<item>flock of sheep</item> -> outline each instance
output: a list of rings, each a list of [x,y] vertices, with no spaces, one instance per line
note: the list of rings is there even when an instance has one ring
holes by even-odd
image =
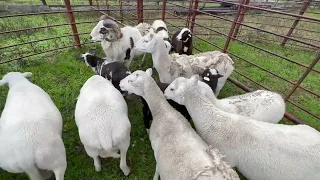
[[[234,180],[240,178],[233,168],[237,168],[246,178],[254,180],[320,180],[320,132],[307,125],[288,125],[278,124],[285,112],[285,103],[281,96],[274,92],[259,90],[241,95],[220,99],[216,98],[228,78],[234,69],[232,59],[226,54],[216,51],[192,54],[192,35],[189,29],[184,28],[174,33],[170,41],[166,24],[160,20],[154,21],[152,25],[141,23],[134,27],[130,26],[119,28],[118,24],[105,16],[101,16],[99,21],[90,34],[92,41],[100,41],[106,57],[101,59],[93,51],[82,54],[83,61],[97,74],[89,78],[81,88],[75,108],[75,121],[78,128],[80,139],[88,155],[93,159],[95,169],[98,173],[101,169],[100,157],[120,158],[120,168],[127,177],[131,172],[125,160],[130,143],[131,126],[128,116],[128,109],[126,101],[127,94],[134,94],[142,98],[144,122],[151,144],[156,162],[154,179],[171,180]],[[9,90],[5,106],[0,119],[0,168],[12,173],[26,173],[31,180],[49,179],[54,173],[56,180],[63,180],[67,165],[65,148],[62,138],[62,117],[59,111],[47,93],[27,79],[32,73],[8,72],[0,81],[0,86],[8,84]],[[134,56],[151,53],[154,67],[159,75],[160,81],[155,81],[152,77],[153,72],[152,68],[130,72],[129,67]],[[192,119],[195,129],[189,124]]]

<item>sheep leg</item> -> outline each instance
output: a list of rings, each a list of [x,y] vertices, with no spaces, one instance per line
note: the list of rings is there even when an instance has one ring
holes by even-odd
[[[127,165],[126,158],[127,151],[129,147],[130,141],[130,134],[129,137],[126,138],[126,140],[123,140],[125,141],[121,143],[119,147],[120,151],[121,158],[120,161],[120,168],[123,172],[125,176],[129,176],[127,175],[129,174],[131,170],[130,169]]]
[[[26,171],[27,175],[29,176],[30,180],[43,180],[43,179],[39,171],[36,167],[33,167],[27,170]]]
[[[66,169],[66,167],[61,167],[55,170],[54,171],[55,176],[56,180],[64,180],[64,176]]]
[[[154,175],[153,180],[158,180],[160,176],[159,172],[158,171],[158,165],[156,164],[155,174]]]
[[[89,147],[84,146],[87,154],[88,154],[89,157],[93,158],[94,162],[94,164],[96,172],[100,172],[101,170],[101,164],[100,160],[98,156],[99,156],[99,154],[98,150],[93,149]]]

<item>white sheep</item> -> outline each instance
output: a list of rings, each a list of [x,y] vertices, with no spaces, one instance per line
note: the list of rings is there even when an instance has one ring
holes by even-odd
[[[219,149],[221,153],[225,155],[228,162],[230,162],[232,167],[236,167],[243,175],[249,179],[255,179],[274,180],[278,179],[285,180],[320,180],[320,134],[317,130],[306,125],[291,125],[275,124],[258,121],[236,114],[229,113],[219,109],[205,96],[201,92],[201,87],[197,85],[199,78],[195,75],[183,83],[179,83],[179,86],[170,86],[165,91],[166,97],[186,106],[193,120],[197,132],[204,141],[210,145]]]
[[[9,90],[5,106],[0,119],[0,167],[5,170],[12,173],[26,173],[31,180],[41,180],[44,178],[49,178],[54,173],[57,180],[63,180],[67,165],[65,148],[61,137],[62,131],[62,116],[48,94],[38,86],[30,82],[27,78],[31,76],[31,72],[20,73],[18,72],[8,72],[0,82],[0,86],[9,85]]]
[[[119,158],[121,154],[120,164],[120,168],[126,176],[130,173],[130,169],[127,165],[126,158],[127,151],[130,144],[130,137],[131,125],[128,116],[128,111],[126,102],[120,92],[113,86],[111,82],[98,75],[94,75],[88,79],[81,89],[75,109],[75,119],[79,132],[80,139],[83,144],[87,154],[94,160],[94,165],[97,172],[101,171],[101,165],[99,157],[106,158],[108,157]],[[118,154],[118,150],[120,150],[120,155]]]
[[[134,49],[133,48],[135,44],[142,36],[143,32],[139,32],[138,27],[127,26],[120,28],[119,27],[116,22],[110,19],[106,15],[102,15],[98,23],[93,29],[90,34],[90,39],[93,41],[100,41],[104,52],[107,58],[124,63],[129,69],[129,67],[134,56],[143,54],[139,52]],[[141,27],[143,31],[144,28]]]
[[[162,83],[171,83],[175,79],[180,76],[185,77],[190,77],[194,74],[198,74],[201,75],[203,71],[207,68],[216,68],[223,77],[219,78],[215,93],[217,96],[224,85],[227,79],[230,75],[234,69],[233,65],[234,63],[230,57],[226,54],[219,51],[211,51],[188,56],[184,54],[180,55],[177,53],[169,54],[166,44],[162,37],[150,31],[147,35],[144,36],[136,43],[135,48],[139,51],[150,53],[152,54],[153,65],[159,74],[159,78]]]
[[[200,92],[213,102],[214,105],[220,109],[226,112],[237,114],[249,117],[256,120],[261,121],[272,123],[277,123],[283,118],[285,111],[285,103],[282,97],[277,93],[269,91],[263,90],[258,90],[248,93],[241,95],[232,96],[227,98],[221,99],[217,99],[214,94],[212,90],[205,82],[199,81],[197,84],[201,90]],[[188,79],[183,77],[179,77],[173,81],[167,88],[167,93],[170,93],[169,89],[174,89],[187,82]]]
[[[168,29],[165,23],[163,22],[165,21],[159,20],[155,20],[152,25],[151,27],[154,33],[159,34],[160,36],[168,41],[169,41],[169,38]]]
[[[166,48],[168,52],[169,53],[172,48],[171,42],[169,37],[169,33],[166,24],[161,20],[156,20],[152,23],[151,27],[148,31],[148,32],[143,34],[142,36],[144,36],[150,32],[157,34],[161,37],[162,37],[165,42]],[[144,62],[146,53],[145,51],[143,58],[142,59],[142,63]],[[146,32],[145,30],[144,32]],[[154,65],[153,66],[154,68]]]
[[[146,72],[138,70],[120,81],[120,87],[123,91],[127,91],[143,97],[147,102],[153,117],[153,121],[150,130],[149,139],[150,139],[156,162],[156,171],[153,179],[157,180],[160,176],[162,180],[179,180],[194,179],[198,180],[211,179],[239,179],[237,173],[223,160],[221,155],[217,150],[207,146],[207,145],[196,133],[186,119],[168,103],[159,87],[158,86],[151,76],[152,70],[149,68]]]

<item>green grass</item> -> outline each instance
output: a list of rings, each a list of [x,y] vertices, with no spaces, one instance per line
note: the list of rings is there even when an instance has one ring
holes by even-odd
[[[62,114],[64,122],[63,138],[67,151],[68,167],[66,173],[66,179],[90,179],[95,180],[102,179],[152,179],[155,168],[155,163],[150,143],[144,128],[140,100],[133,95],[128,98],[129,118],[132,124],[131,137],[131,143],[128,153],[128,164],[133,170],[128,178],[124,177],[119,168],[119,159],[107,159],[102,161],[102,172],[95,173],[92,159],[87,156],[79,139],[77,128],[74,121],[74,109],[79,91],[84,82],[94,73],[86,65],[76,59],[76,55],[90,48],[97,48],[102,57],[100,43],[87,45],[81,50],[70,48],[62,51],[29,57],[21,61],[0,65],[0,78],[9,71],[34,72],[30,80],[41,87],[50,95]],[[236,41],[232,41],[229,48],[231,52],[245,58],[258,65],[294,82],[296,82],[306,69],[276,57],[260,51]],[[315,51],[296,48],[290,46],[282,47],[275,43],[267,43],[257,39],[264,34],[260,32],[247,33],[241,30],[242,40],[302,63],[309,65],[315,56]],[[74,44],[72,36],[42,42],[38,42],[0,50],[0,62],[34,53],[71,45]],[[68,23],[66,16],[61,14],[0,19],[0,32],[4,31],[56,24]],[[284,96],[293,86],[270,75],[235,57],[232,57],[235,63],[236,70],[277,92]],[[0,47],[57,36],[71,34],[70,25],[65,26],[27,31],[29,32],[1,35]],[[300,104],[319,116],[320,109],[319,100],[301,90],[299,90],[289,99]],[[287,103],[287,111],[304,120],[312,126],[320,130],[320,121]],[[211,31],[195,26],[195,33],[208,33],[200,37],[221,47],[225,45],[225,39]],[[202,16],[198,16],[197,23],[211,27],[225,34],[229,32],[230,23],[219,21],[200,20]],[[301,85],[319,94],[320,92],[319,74],[312,72]],[[219,98],[227,97],[244,93],[244,92],[228,81],[220,93]],[[98,20],[100,13],[94,12],[90,13],[75,13],[76,22],[94,21]],[[132,64],[131,70],[142,69],[144,70],[151,66],[151,57],[147,56],[145,63],[141,64],[141,57],[136,57]],[[0,171],[0,179],[21,180],[28,178],[23,174],[12,174]],[[213,46],[195,38],[194,45],[203,51],[216,50]],[[8,87],[0,87],[0,114],[3,110],[8,90]],[[234,72],[231,76],[242,82],[253,89],[261,88]],[[79,33],[90,32],[95,22],[77,25]],[[248,16],[248,21],[266,21],[266,19],[256,16]],[[313,25],[301,23],[300,27],[318,29],[320,25]],[[88,42],[89,34],[79,35],[82,43]],[[143,16],[160,18],[160,13],[150,13]],[[184,21],[168,20],[176,25],[185,25]],[[313,38],[317,40],[319,36],[309,33],[303,35]],[[289,25],[293,22],[286,22],[278,19],[276,23]],[[124,23],[133,25],[136,21],[131,22],[125,19]],[[177,29],[168,24],[171,33]],[[130,14],[125,14],[124,19],[133,18]],[[280,33],[286,33],[286,30],[276,29]],[[320,65],[318,63],[315,69],[320,69]],[[289,123],[285,119],[280,123]],[[225,29],[218,28],[225,25]],[[225,17],[231,19],[233,17]]]

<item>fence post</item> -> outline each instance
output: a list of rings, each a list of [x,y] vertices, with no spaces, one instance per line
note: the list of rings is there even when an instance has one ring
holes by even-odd
[[[162,5],[162,21],[165,21],[165,17],[166,7],[166,0],[162,0],[163,4]]]
[[[243,21],[247,8],[243,6],[241,6],[240,15],[238,19],[237,20],[237,21],[233,35],[233,38],[236,38],[238,34],[239,30],[239,29],[241,26],[241,24]],[[247,5],[249,4],[250,0],[245,0],[244,4]]]
[[[288,94],[284,99],[286,102],[295,91],[302,82],[307,76],[314,66],[319,62],[320,56],[320,52],[318,52],[316,57],[312,62],[311,64],[304,73],[299,79],[297,83],[295,83],[295,84]]]
[[[137,6],[138,20],[138,24],[143,22],[143,0],[137,0]]]
[[[292,34],[294,30],[301,18],[299,17],[297,17],[292,26],[289,30],[286,36],[281,44],[283,46],[285,45],[288,39],[287,37],[291,36],[291,34]],[[303,15],[308,8],[312,0],[305,0],[303,5],[299,13],[299,15]]]
[[[123,14],[123,10],[122,5],[123,5],[122,1],[119,1],[120,5],[120,13],[119,11],[121,18],[121,19],[122,24],[124,19]]]
[[[198,6],[199,0],[195,0],[193,9],[192,13],[193,11],[191,22],[190,29],[193,34],[193,32],[195,20],[198,10]]]
[[[107,10],[107,15],[110,16],[110,12],[109,8],[110,8],[109,2],[110,1],[106,0],[107,9],[108,11]]]
[[[185,28],[186,27],[189,27],[190,23],[189,25],[191,13],[191,9],[193,5],[193,0],[189,0],[189,6],[187,19]]]
[[[88,0],[90,6],[94,5],[92,4],[92,0]]]
[[[247,0],[242,0],[241,4],[239,1],[239,5],[238,9],[237,14],[236,14],[231,26],[227,39],[227,40],[223,49],[223,53],[227,53],[226,52],[228,48],[233,34],[235,27],[236,24],[239,17],[242,6],[245,2]]]
[[[69,0],[64,0],[65,5],[67,10],[67,13],[70,25],[71,25],[73,35],[76,47],[77,48],[81,48],[80,41],[80,39],[78,35],[77,28],[76,26],[74,17],[70,2]]]

